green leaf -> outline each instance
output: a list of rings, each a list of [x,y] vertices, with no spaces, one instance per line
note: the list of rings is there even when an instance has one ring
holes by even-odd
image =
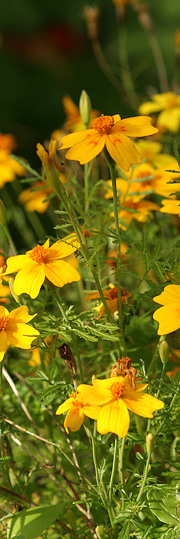
[[[174,528],[169,529],[166,533],[160,536],[159,539],[179,539],[180,535],[180,526],[177,526]]]
[[[174,526],[180,523],[180,519],[178,518],[177,511],[178,502],[176,498],[171,496],[167,496],[163,498],[160,499],[158,495],[156,495],[156,499],[154,501],[150,501],[150,505],[149,506],[153,514],[157,515],[156,516],[160,521],[170,525],[170,526]]]
[[[42,176],[41,175],[37,173],[37,171],[32,168],[26,161],[20,158],[13,154],[11,154],[11,157],[27,170],[28,172],[33,174],[33,176],[42,180]]]
[[[7,539],[24,539],[38,539],[39,535],[53,523],[59,515],[61,510],[61,504],[56,504],[58,505],[41,506],[20,511],[15,515],[13,519],[9,522],[8,527]],[[20,535],[20,537],[17,536]]]
[[[118,539],[129,539],[130,523],[129,521],[127,522],[126,523],[121,530],[117,538]]]

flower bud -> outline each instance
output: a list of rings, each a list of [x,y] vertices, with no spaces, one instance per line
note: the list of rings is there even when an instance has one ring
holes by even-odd
[[[169,356],[169,346],[167,342],[167,340],[166,342],[165,340],[161,342],[159,346],[159,355],[161,360],[163,364],[166,364],[168,362]]]
[[[146,437],[146,444],[147,452],[151,454],[153,451],[155,444],[155,439],[153,434],[152,433],[148,433],[148,435]]]
[[[102,526],[97,526],[95,530],[98,537],[98,539],[104,539],[104,534]]]
[[[1,199],[0,200],[0,224],[2,225],[6,225],[7,221],[6,210],[4,205]]]
[[[82,90],[80,97],[79,104],[79,109],[82,121],[86,129],[87,128],[88,128],[92,108],[90,99],[88,95],[85,90]]]

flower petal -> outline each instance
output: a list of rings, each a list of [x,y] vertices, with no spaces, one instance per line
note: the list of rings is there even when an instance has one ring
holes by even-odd
[[[6,331],[9,344],[16,347],[24,349],[30,349],[31,345],[31,344],[36,337],[40,334],[38,330],[37,330],[31,326],[21,323],[17,323],[17,325],[14,321],[14,326],[12,321],[9,321],[9,322],[6,328]]]
[[[94,133],[96,131],[93,129],[89,129],[87,130],[79,131],[65,136],[61,138],[62,146],[58,149],[63,149],[70,148],[75,145],[82,141],[88,136]]]
[[[66,416],[64,423],[64,427],[67,433],[68,432],[69,427],[72,432],[75,432],[80,429],[81,426],[84,420],[84,413],[83,408],[80,408],[74,407],[70,409]]]
[[[162,409],[164,407],[164,403],[158,399],[150,395],[146,394],[139,393],[135,391],[126,391],[126,396],[123,396],[123,400],[128,409],[135,413],[136,414],[142,417],[151,418],[154,416],[152,415],[154,411]]]
[[[163,306],[156,310],[153,315],[154,320],[158,321],[159,324],[158,335],[166,335],[180,328],[180,300],[178,304],[173,303]]]
[[[23,305],[15,309],[9,313],[9,318],[12,320],[16,319],[14,320],[17,322],[19,322],[26,323],[32,320],[37,314],[37,313],[31,316],[32,315],[29,315],[27,306]]]
[[[102,434],[107,434],[105,433],[111,432],[116,434],[120,437],[125,437],[128,431],[129,427],[130,418],[129,417],[129,413],[125,404],[122,399],[118,399],[120,400],[115,400],[102,407],[97,420],[97,431]]]
[[[4,273],[8,274],[16,272],[20,270],[23,266],[27,264],[27,256],[25,255],[16,255],[18,256],[9,257],[6,262],[7,266],[6,272]]]
[[[159,295],[153,298],[153,302],[154,301],[162,305],[167,305],[173,303],[180,304],[180,285],[176,285],[172,284],[165,287],[163,292]]]
[[[108,151],[114,161],[122,168],[126,171],[128,171],[131,165],[137,163],[141,163],[141,158],[139,153],[135,147],[134,143],[128,137],[121,133],[113,134],[113,133],[109,135],[105,135],[105,143]]]
[[[55,285],[55,286],[62,287],[66,284],[71,282],[78,281],[82,278],[81,277],[80,275],[73,265],[63,260],[57,260],[53,262],[52,261],[49,265],[48,263],[43,265],[44,273],[47,279]]]
[[[173,107],[172,109],[164,110],[158,115],[157,124],[159,126],[165,127],[171,131],[172,133],[176,133],[179,131],[180,123],[180,108],[178,107]]]
[[[87,163],[93,159],[103,150],[105,143],[105,135],[101,135],[94,130],[93,129],[93,134],[89,135],[87,135],[85,139],[77,144],[74,145],[66,154],[67,159],[77,160],[81,163],[79,164],[83,164]]]
[[[5,331],[1,331],[0,334],[0,363],[3,360],[4,356],[5,353],[8,347],[8,344],[7,335]]]
[[[56,415],[59,415],[63,414],[63,413],[68,411],[73,405],[73,403],[72,405],[74,399],[71,397],[69,398],[64,402],[60,405],[59,406],[57,410],[56,411]]]
[[[29,294],[32,299],[36,298],[38,295],[41,287],[45,279],[45,275],[43,270],[43,266],[32,261],[31,263],[31,261],[19,271],[15,278],[14,283],[14,290],[17,295],[21,295],[19,294],[25,293]]]
[[[148,114],[153,112],[157,112],[161,110],[162,108],[162,103],[149,101],[140,105],[139,109],[139,113],[145,115],[143,114]]]
[[[136,116],[138,117],[133,117],[121,120],[119,127],[120,127],[120,132],[122,128],[122,130],[125,135],[132,137],[139,137],[151,135],[158,132],[158,129],[153,126],[152,125],[152,119],[148,116]],[[116,124],[115,128],[117,129],[118,125]],[[112,131],[113,133],[113,128]]]

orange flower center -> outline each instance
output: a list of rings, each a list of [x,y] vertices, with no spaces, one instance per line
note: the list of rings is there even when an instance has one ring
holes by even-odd
[[[114,399],[118,400],[118,399],[122,397],[125,387],[122,383],[118,382],[113,382],[110,388],[110,391]]]
[[[0,318],[0,331],[5,331],[6,329],[7,324],[9,320],[9,316],[7,315],[1,315]]]
[[[102,135],[110,133],[112,128],[114,124],[114,118],[111,116],[105,116],[102,114],[101,116],[95,119],[92,123],[92,127]]]
[[[73,392],[72,391],[71,396],[74,400],[72,402],[73,407],[79,408],[78,409],[83,407],[83,403],[79,401],[77,401],[77,393]]]
[[[28,256],[33,260],[39,264],[46,263],[46,260],[48,255],[49,249],[45,249],[44,246],[37,245],[37,246],[33,248],[31,252],[30,252]]]

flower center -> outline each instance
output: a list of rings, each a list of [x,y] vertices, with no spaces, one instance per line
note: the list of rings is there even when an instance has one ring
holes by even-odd
[[[77,401],[77,393],[73,392],[72,391],[71,396],[73,399],[72,403],[73,407],[78,408],[78,409],[83,407],[83,403],[81,401]]]
[[[45,249],[44,246],[37,245],[37,246],[33,248],[30,252],[28,256],[33,260],[37,262],[39,264],[45,263],[48,255],[49,249]]]
[[[110,388],[110,391],[114,399],[118,399],[122,397],[125,387],[122,383],[118,382],[114,382],[114,384],[113,382]]]
[[[111,300],[116,299],[118,296],[117,291],[117,287],[115,287],[109,291],[109,293]]]
[[[110,133],[112,128],[114,124],[114,118],[111,116],[105,116],[102,114],[101,116],[95,119],[92,123],[92,127],[102,135]]]
[[[6,329],[7,324],[9,320],[9,316],[7,315],[1,315],[0,318],[0,331],[5,331]]]

